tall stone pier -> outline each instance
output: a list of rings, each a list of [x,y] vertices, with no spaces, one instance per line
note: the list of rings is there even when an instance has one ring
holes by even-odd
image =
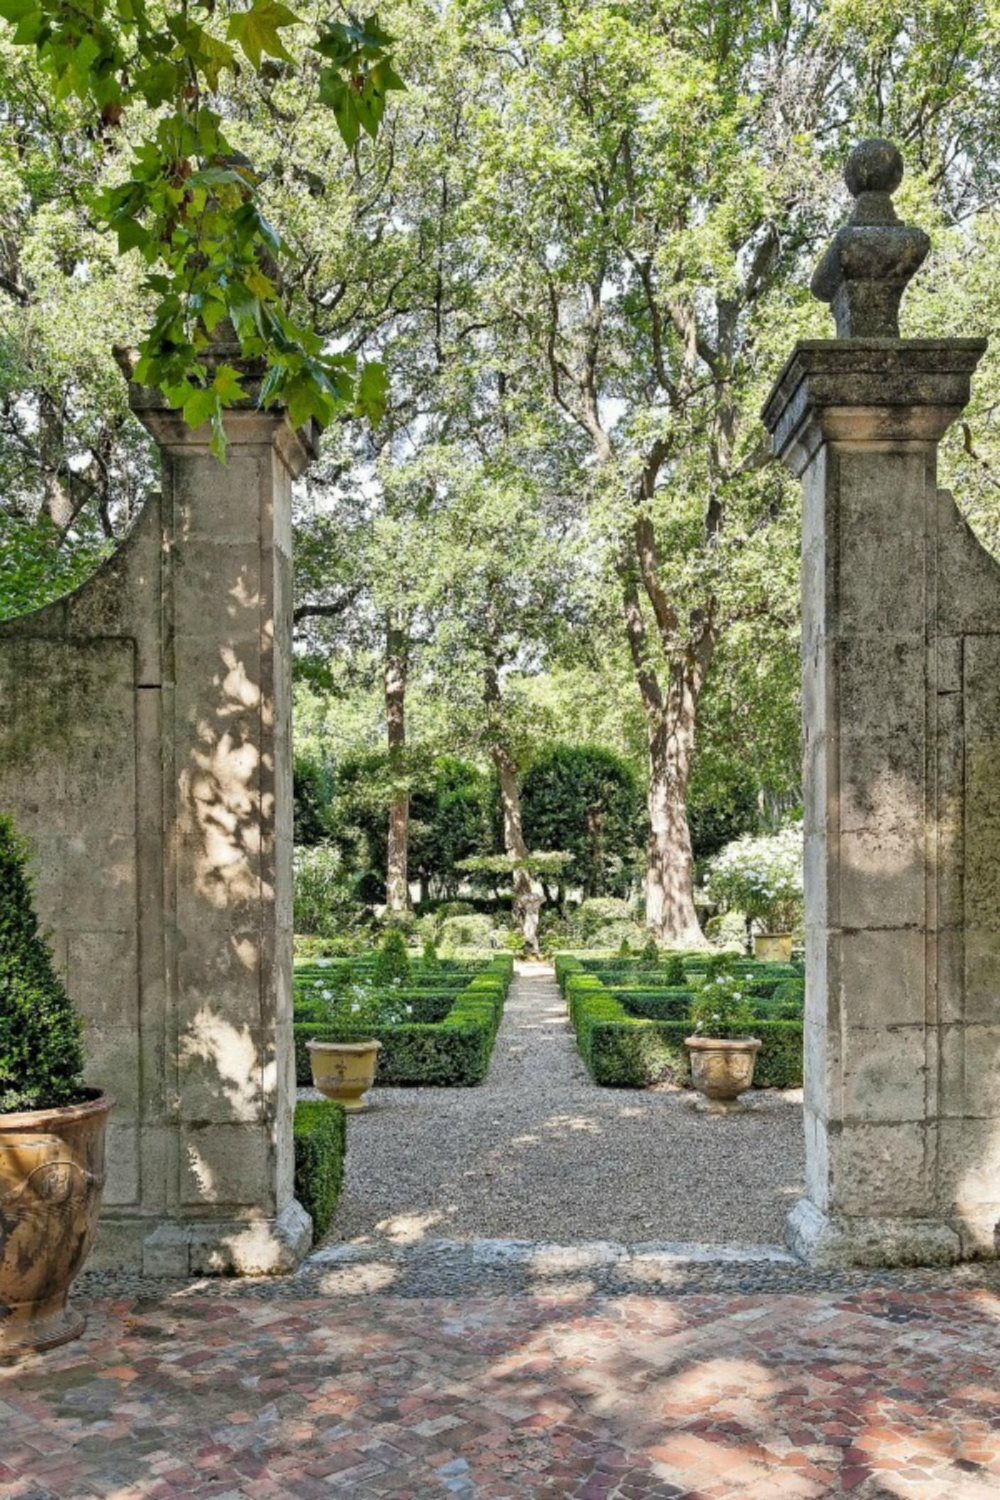
[[[0,627],[0,805],[34,844],[40,912],[71,995],[84,1016],[88,1081],[114,1093],[105,1209],[93,1264],[163,1274],[276,1272],[292,1268],[310,1242],[310,1220],[294,1198],[291,1123],[294,1095],[291,1025],[291,481],[311,457],[310,445],[281,415],[241,409],[228,416],[229,455],[225,467],[210,453],[208,428],[191,431],[148,392],[131,387],[132,406],[162,450],[163,484],[120,551],[75,594]]]
[[[806,879],[806,1079],[807,1195],[789,1216],[789,1243],[814,1264],[921,1264],[997,1255],[1000,1220],[1000,568],[973,537],[949,494],[937,486],[937,444],[969,400],[971,376],[986,346],[982,340],[900,340],[896,318],[902,290],[927,251],[925,236],[898,223],[889,198],[903,172],[898,153],[886,142],[866,142],[853,153],[846,177],[858,203],[813,278],[814,292],[833,304],[839,338],[797,345],[763,413],[777,453],[801,480],[803,495],[802,621]]]

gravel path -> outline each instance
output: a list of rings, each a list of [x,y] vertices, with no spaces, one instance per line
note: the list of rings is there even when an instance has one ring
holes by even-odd
[[[782,1241],[785,1213],[802,1191],[803,1150],[800,1091],[761,1091],[747,1113],[719,1118],[695,1112],[691,1093],[664,1086],[644,1091],[601,1089],[590,1080],[576,1050],[562,998],[548,966],[518,965],[486,1083],[473,1089],[374,1089],[369,1110],[350,1119],[346,1182],[326,1243],[403,1246],[429,1240],[615,1241],[626,1244],[655,1241],[774,1243]]]

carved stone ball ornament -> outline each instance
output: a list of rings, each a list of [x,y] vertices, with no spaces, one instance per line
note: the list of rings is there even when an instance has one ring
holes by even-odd
[[[901,223],[890,198],[900,184],[904,171],[902,156],[893,142],[876,138],[863,141],[852,150],[845,169],[845,181],[856,202],[847,224],[839,230],[817,267],[811,283],[812,293],[820,300],[831,304],[839,339],[899,338],[899,305],[908,282],[923,263],[931,244],[924,230]]]

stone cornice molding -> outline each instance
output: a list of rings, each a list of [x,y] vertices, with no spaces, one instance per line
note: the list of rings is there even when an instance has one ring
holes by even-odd
[[[879,339],[800,340],[779,376],[760,415],[772,438],[773,452],[799,477],[823,443],[878,445],[908,443],[936,444],[969,402],[972,375],[988,345],[985,339],[916,340]]]

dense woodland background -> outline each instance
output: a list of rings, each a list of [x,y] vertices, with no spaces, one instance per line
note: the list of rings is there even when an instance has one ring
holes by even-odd
[[[402,916],[412,897],[452,898],[470,882],[486,896],[513,882],[515,900],[645,896],[645,922],[661,941],[698,941],[695,866],[740,832],[768,831],[794,815],[799,800],[797,488],[771,459],[757,412],[796,337],[832,337],[832,319],[807,293],[810,270],[849,206],[840,171],[851,143],[873,133],[897,140],[908,164],[896,208],[932,235],[933,255],[903,303],[904,336],[991,335],[1000,298],[1000,10],[994,4],[660,0],[466,0],[441,6],[398,0],[379,9],[408,92],[394,94],[378,136],[344,149],[333,115],[316,100],[317,57],[301,46],[232,77],[219,96],[229,138],[258,170],[262,202],[292,249],[281,270],[284,295],[333,350],[385,361],[389,401],[382,421],[337,420],[296,500],[296,815],[301,844],[329,846],[328,886],[338,922],[376,904]],[[121,182],[129,155],[156,123],[153,107],[96,129],[84,101],[55,101],[29,50],[3,41],[0,62],[0,617],[30,609],[79,582],[130,527],[155,476],[155,456],[128,412],[111,345],[134,343],[152,305],[142,259],[97,230],[93,190]],[[973,408],[945,443],[945,478],[988,547],[1000,538],[997,349],[977,375]]]

